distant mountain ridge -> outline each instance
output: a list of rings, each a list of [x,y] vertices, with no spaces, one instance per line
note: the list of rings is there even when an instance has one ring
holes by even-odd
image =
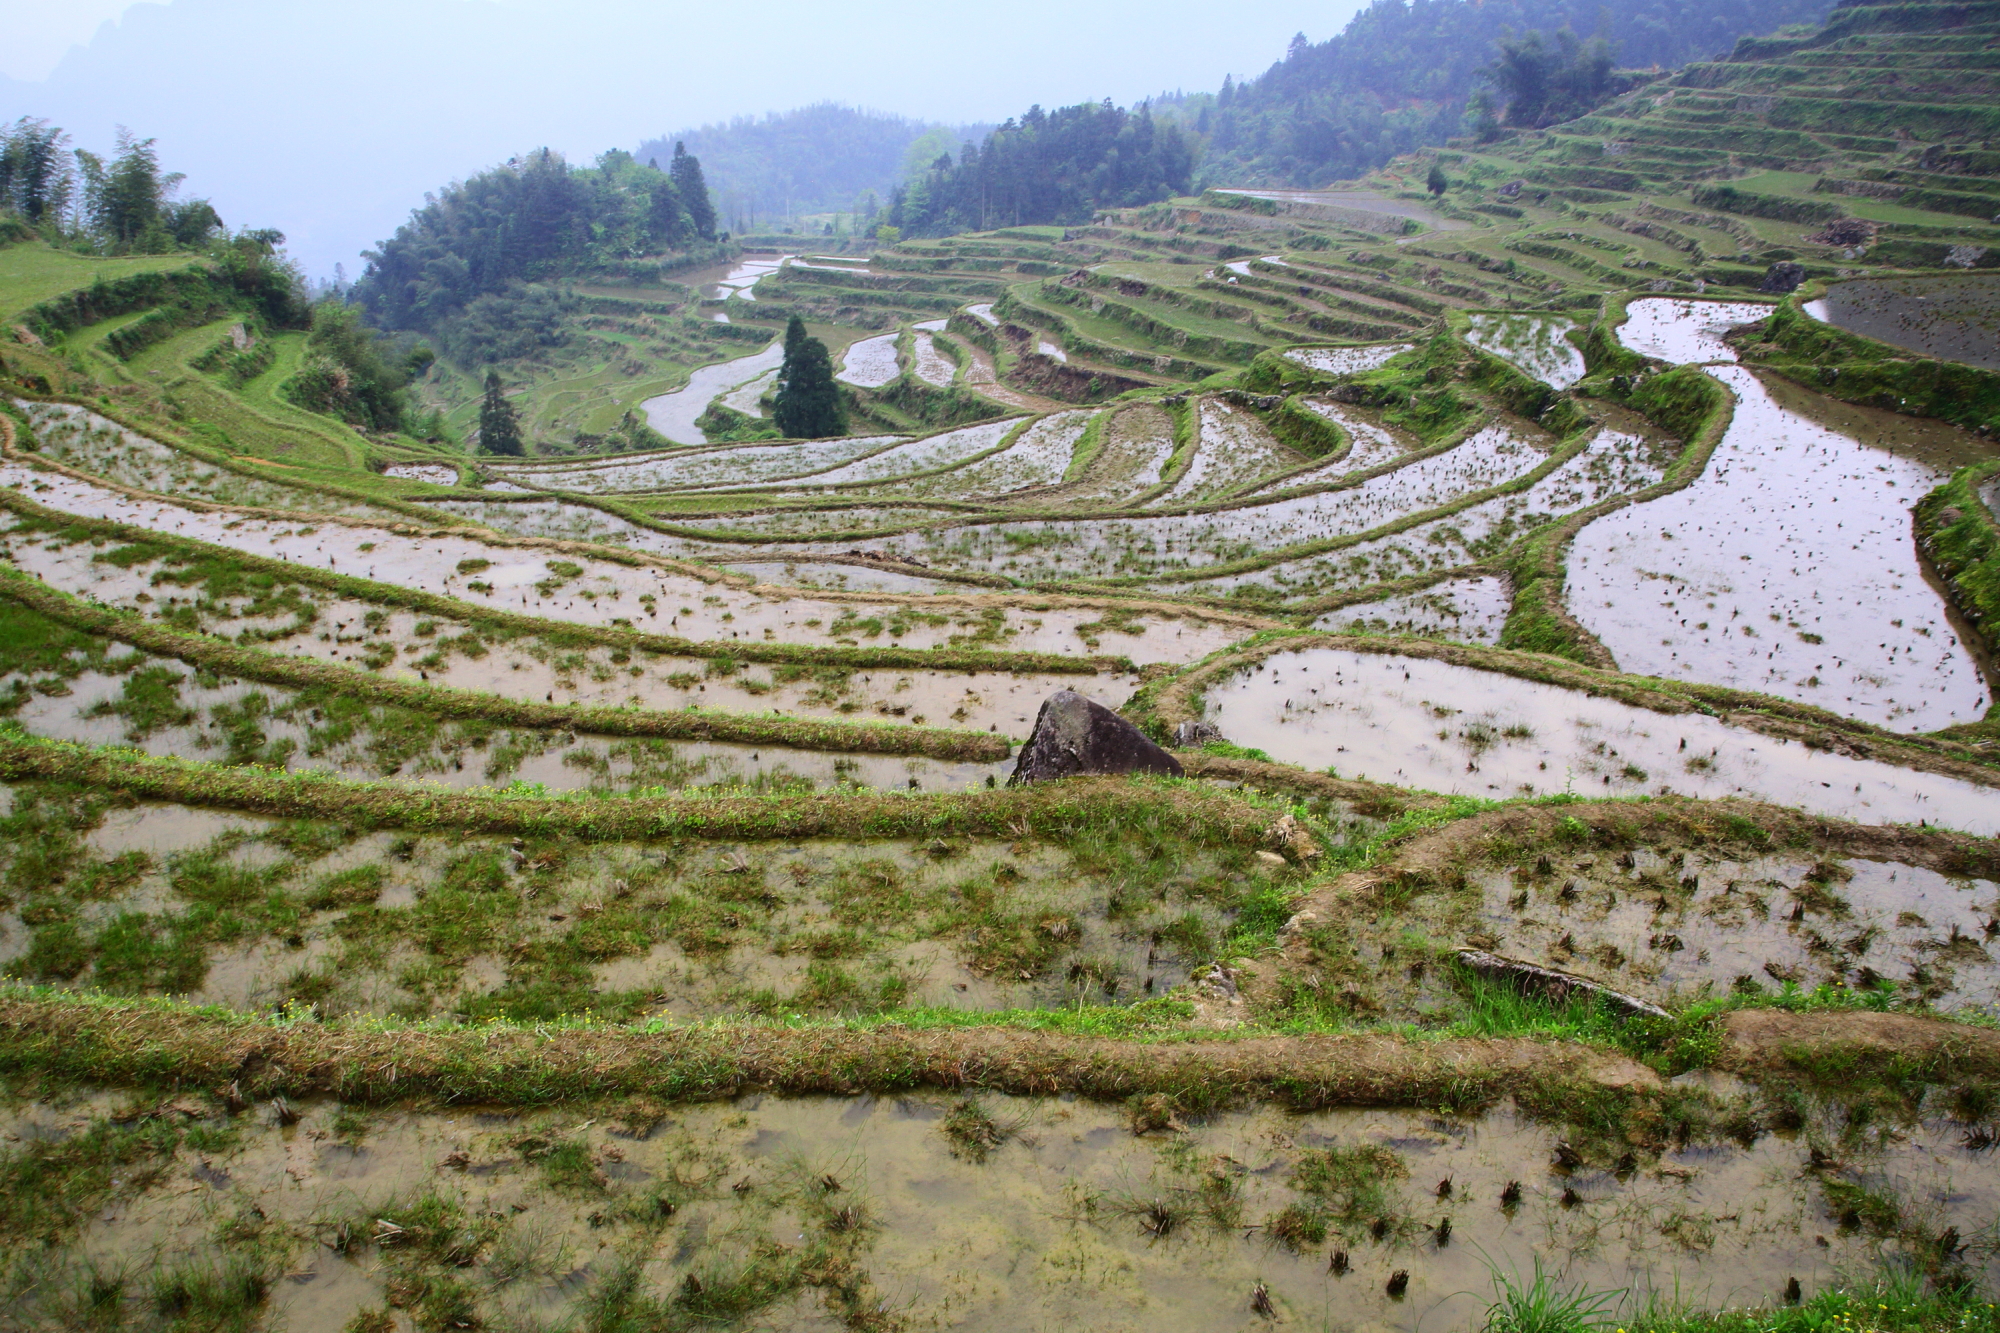
[[[1672,68],[1729,52],[1740,37],[1772,33],[1792,24],[1818,24],[1832,7],[1828,0],[1638,0],[1614,8],[1587,0],[1378,0],[1353,18],[1339,35],[1315,44],[1296,37],[1285,58],[1240,85],[1227,81],[1219,93],[1160,99],[1153,109],[1196,130],[1206,143],[1198,177],[1202,184],[1316,185],[1361,175],[1401,153],[1460,134],[1468,102],[1483,83],[1478,73],[1495,59],[1497,41],[1509,32],[1574,30],[1581,37],[1608,37],[1620,66]]]
[[[803,214],[853,211],[873,193],[879,203],[916,168],[927,164],[941,152],[956,153],[963,142],[981,140],[992,128],[984,125],[952,126],[829,102],[707,125],[644,140],[633,152],[640,162],[669,160],[678,142],[702,160],[724,227],[743,230],[760,221],[776,222]]]

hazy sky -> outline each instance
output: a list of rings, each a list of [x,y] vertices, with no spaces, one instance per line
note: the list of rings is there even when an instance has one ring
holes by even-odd
[[[830,99],[950,123],[1001,120],[1026,108],[1109,96],[1124,104],[1172,88],[1205,89],[1269,66],[1300,26],[1316,41],[1340,29],[1361,0],[1341,0],[1306,11],[1293,0],[1239,0],[1224,8],[1162,0],[1010,0],[1005,6],[891,2],[838,5],[780,1],[756,7],[635,0],[193,0],[132,4],[111,0],[0,0],[0,117],[45,116],[72,131],[78,146],[108,149],[118,123],[156,139],[166,167],[188,173],[188,191],[210,197],[230,225],[276,225],[316,277],[342,260],[354,274],[360,249],[387,235],[432,188],[543,143],[581,160],[680,127]]]

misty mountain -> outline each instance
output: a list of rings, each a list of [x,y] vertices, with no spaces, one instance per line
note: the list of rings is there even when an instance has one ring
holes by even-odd
[[[957,153],[964,142],[979,142],[992,127],[979,125],[952,127],[829,102],[786,111],[702,126],[645,140],[633,153],[638,160],[668,162],[678,142],[701,159],[719,214],[732,229],[818,212],[852,212],[872,193],[879,200],[941,153]]]
[[[1582,37],[1605,36],[1620,66],[1670,68],[1729,51],[1739,37],[1823,19],[1831,0],[1635,0],[1613,8],[1593,0],[1376,0],[1335,37],[1315,44],[1295,37],[1285,57],[1253,80],[1225,82],[1221,92],[1156,101],[1155,113],[1178,118],[1206,139],[1199,177],[1202,184],[1317,184],[1362,174],[1400,153],[1462,133],[1467,102],[1482,84],[1478,73],[1495,59],[1497,41],[1510,30],[1548,33],[1569,27]]]

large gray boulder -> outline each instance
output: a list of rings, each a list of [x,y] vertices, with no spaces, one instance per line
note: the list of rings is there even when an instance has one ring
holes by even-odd
[[[1136,727],[1110,709],[1069,689],[1057,692],[1042,704],[1034,729],[1021,751],[1009,786],[1081,775],[1097,775],[1145,772],[1182,776],[1182,766],[1174,757],[1143,735]]]
[[[1771,264],[1758,290],[1763,293],[1786,294],[1796,290],[1806,279],[1807,273],[1803,265],[1793,261],[1780,261]]]

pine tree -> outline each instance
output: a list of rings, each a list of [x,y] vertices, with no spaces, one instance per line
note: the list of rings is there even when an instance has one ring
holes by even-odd
[[[785,342],[785,357],[779,373],[773,416],[777,428],[789,439],[814,439],[842,435],[847,431],[844,410],[834,379],[829,352],[822,341],[807,334],[802,321],[794,315],[788,324]]]
[[[679,194],[682,205],[687,211],[702,239],[714,241],[716,232],[716,217],[698,158],[687,152],[683,143],[677,143],[668,173]]]
[[[500,379],[496,371],[489,370],[485,380],[485,392],[480,414],[479,441],[481,451],[488,454],[519,457],[526,454],[517,411],[505,398]]]
[[[1448,188],[1448,180],[1440,164],[1433,162],[1429,171],[1426,182],[1427,187],[1434,196],[1442,196]]]

